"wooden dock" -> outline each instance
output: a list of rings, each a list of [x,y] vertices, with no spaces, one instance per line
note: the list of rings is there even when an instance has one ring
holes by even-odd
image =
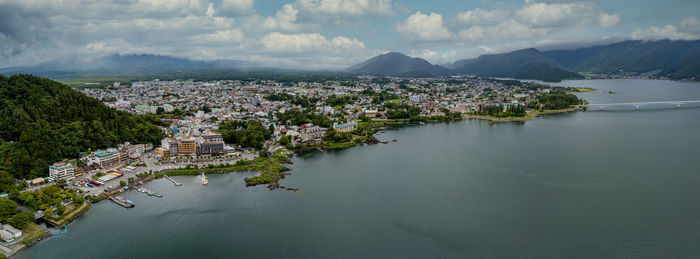
[[[117,204],[118,204],[126,208],[129,208],[134,207],[134,204],[130,203],[123,202],[119,200],[114,197],[110,197],[108,198]]]
[[[166,175],[164,175],[164,177],[173,183],[177,186],[181,186],[182,184],[177,182],[168,176]]]

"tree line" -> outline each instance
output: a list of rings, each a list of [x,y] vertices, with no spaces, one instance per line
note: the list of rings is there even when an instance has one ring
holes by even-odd
[[[14,75],[10,77],[0,76],[0,168],[9,171],[15,178],[30,178],[48,175],[48,165],[66,158],[78,158],[80,153],[93,149],[112,147],[127,141],[134,143],[158,143],[164,136],[158,126],[168,126],[153,115],[134,115],[107,107],[97,100],[67,86],[49,79],[28,75]]]

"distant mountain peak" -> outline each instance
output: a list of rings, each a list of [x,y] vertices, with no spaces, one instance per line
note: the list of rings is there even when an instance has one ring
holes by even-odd
[[[442,76],[447,75],[451,72],[448,69],[438,65],[434,65],[424,59],[415,57],[410,57],[404,54],[396,52],[389,52],[371,58],[361,63],[352,66],[347,69],[347,71],[358,74],[362,74],[386,76],[424,76],[428,75],[435,76]]]

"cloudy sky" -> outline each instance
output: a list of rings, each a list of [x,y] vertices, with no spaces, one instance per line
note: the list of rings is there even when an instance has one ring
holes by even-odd
[[[457,0],[223,0],[0,0],[0,67],[31,65],[59,58],[72,57],[87,58],[116,53],[143,53],[167,55],[202,60],[230,59],[251,61],[273,66],[293,68],[333,69],[342,68],[387,51],[395,51],[423,58],[435,63],[445,63],[489,53],[495,53],[530,47],[544,49],[567,48],[632,39],[700,39],[700,0],[579,1],[575,0],[546,1],[532,0],[483,0],[479,1]]]

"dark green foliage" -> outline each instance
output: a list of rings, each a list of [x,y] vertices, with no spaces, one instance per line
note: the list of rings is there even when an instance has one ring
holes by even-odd
[[[504,111],[502,106],[498,105],[484,105],[483,107],[482,105],[476,115],[480,115],[504,118],[509,117],[523,117],[527,115],[525,108],[518,105],[511,105],[507,107]]]
[[[222,135],[225,142],[237,144],[245,147],[262,148],[266,140],[270,139],[272,133],[268,128],[263,126],[261,122],[257,121],[233,121],[227,120],[219,124],[219,131]]]
[[[352,140],[352,136],[350,133],[344,132],[340,132],[333,129],[329,129],[326,133],[324,137],[324,141],[336,143],[348,142]]]
[[[0,198],[0,220],[4,221],[16,213],[17,209],[17,204],[13,201],[6,198]]]
[[[562,79],[581,79],[584,77],[576,73],[564,70],[562,65],[535,49],[532,48],[515,51],[508,53],[483,55],[475,59],[458,61],[453,64],[456,73],[490,77],[503,77],[525,79],[534,79],[546,81],[559,81]]]
[[[16,182],[15,178],[7,172],[5,171],[0,171],[0,193],[9,193],[13,191],[14,190],[18,190],[18,186],[16,186],[15,182]]]
[[[17,199],[18,202],[24,206],[33,210],[44,210],[49,207],[52,206],[58,207],[62,205],[62,201],[66,200],[70,200],[76,203],[82,203],[84,199],[81,194],[69,189],[63,190],[54,185],[51,185],[32,192],[29,191],[20,193]]]
[[[48,79],[27,75],[16,75],[0,78],[0,138],[13,143],[3,143],[0,147],[0,167],[4,167],[18,178],[29,178],[46,176],[48,172],[48,165],[66,158],[78,158],[79,152],[93,149],[111,147],[126,141],[134,143],[158,143],[163,136],[157,125],[164,125],[161,121],[152,115],[137,116],[111,109],[95,99],[87,96],[67,86]]]
[[[343,106],[347,104],[352,104],[356,99],[357,101],[357,97],[347,95],[338,97],[334,95],[330,95],[325,102],[327,104],[334,107],[337,106]]]
[[[389,119],[408,119],[412,117],[420,114],[420,109],[414,106],[402,104],[387,103],[385,106],[387,109],[386,117]]]
[[[32,213],[26,212],[22,212],[10,218],[8,221],[9,224],[19,229],[23,229],[25,227],[30,223],[34,221],[34,216]]]
[[[318,115],[304,112],[296,110],[292,110],[284,113],[277,113],[278,120],[283,123],[287,123],[288,121],[293,125],[300,126],[308,123],[312,123],[321,127],[329,128],[332,124],[332,122],[326,116],[322,115]]]
[[[543,105],[544,105],[544,109],[550,110],[561,109],[565,109],[575,105],[582,104],[582,100],[579,99],[576,95],[564,93],[554,93],[550,94],[546,94],[538,96],[538,102]]]
[[[657,41],[625,41],[608,45],[596,46],[571,50],[557,50],[543,52],[567,67],[573,70],[607,74],[616,74],[623,71],[641,73],[659,70],[661,75],[674,79],[683,79],[700,78],[700,41],[696,40],[692,41],[679,40],[677,41],[665,40]]]

